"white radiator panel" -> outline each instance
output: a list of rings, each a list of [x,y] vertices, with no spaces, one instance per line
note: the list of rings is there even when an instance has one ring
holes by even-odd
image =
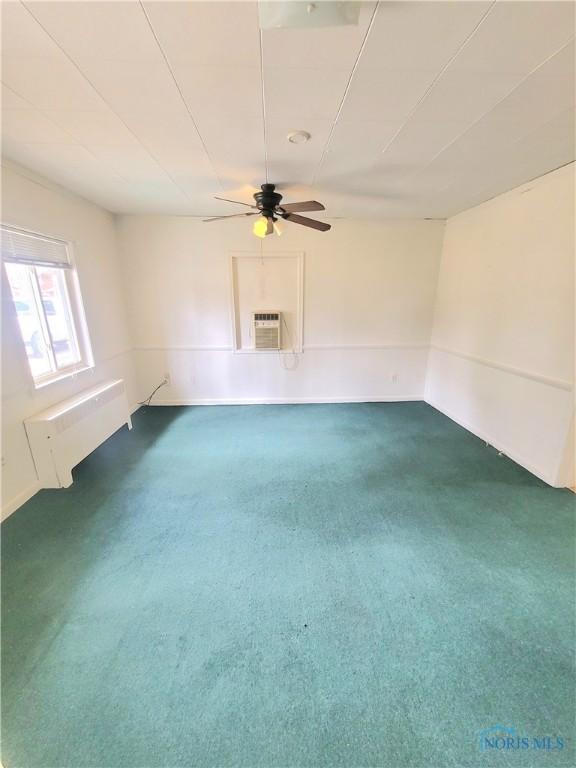
[[[25,427],[41,487],[46,488],[69,487],[72,483],[72,469],[124,424],[132,427],[125,388],[123,379],[103,383],[25,420]]]

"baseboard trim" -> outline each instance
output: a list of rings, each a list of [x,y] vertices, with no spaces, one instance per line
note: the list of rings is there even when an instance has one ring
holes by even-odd
[[[287,404],[326,404],[349,403],[394,402],[410,402],[423,400],[422,395],[404,395],[400,396],[388,395],[379,396],[304,398],[223,398],[173,399],[153,400],[151,406],[198,406],[221,405],[264,405]]]
[[[1,522],[5,520],[39,491],[41,487],[39,482],[35,482],[15,497],[2,506],[0,518]]]
[[[555,478],[551,478],[550,474],[544,472],[529,462],[514,449],[502,442],[458,416],[454,413],[442,406],[436,401],[428,397],[424,397],[425,402],[480,439],[484,441],[547,484],[553,487],[565,487],[555,483]]]

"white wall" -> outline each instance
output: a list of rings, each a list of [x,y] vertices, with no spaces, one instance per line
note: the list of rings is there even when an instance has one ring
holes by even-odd
[[[573,484],[573,417],[574,207],[573,168],[562,169],[468,211],[445,222],[334,220],[331,233],[319,233],[287,224],[282,238],[270,237],[262,243],[263,255],[284,252],[305,253],[303,354],[296,355],[232,353],[232,297],[229,256],[231,251],[255,252],[260,246],[244,220],[207,224],[191,218],[113,215],[8,162],[3,169],[3,221],[74,241],[76,259],[96,365],[94,370],[34,391],[11,302],[3,300],[3,494],[3,514],[13,510],[38,488],[22,422],[26,417],[107,377],[125,377],[132,404],[150,392],[168,371],[172,383],[158,392],[154,403],[289,402],[424,399],[500,449],[551,484]]]
[[[156,403],[291,402],[415,399],[423,398],[427,356],[444,221],[391,221],[387,222],[335,220],[331,232],[321,233],[287,223],[282,237],[268,237],[262,244],[264,258],[263,281],[265,285],[266,255],[278,252],[304,252],[304,352],[299,355],[232,353],[232,298],[229,256],[231,251],[258,252],[261,243],[252,235],[250,221],[241,219],[207,224],[197,219],[172,217],[120,216],[118,227],[140,396],[146,396],[168,371],[172,386],[162,388],[155,397]]]
[[[574,165],[554,172],[456,216],[447,222],[441,264],[426,388],[427,401],[553,485],[574,484],[573,436],[574,308]]]
[[[95,368],[35,391],[5,277],[2,269],[2,453],[3,458],[2,509],[3,516],[11,512],[37,490],[37,477],[24,430],[23,419],[47,407],[107,378],[125,378],[128,387],[129,401],[134,403],[136,399],[130,348],[131,344],[124,312],[124,303],[117,255],[115,221],[111,214],[53,185],[29,171],[3,160],[2,175],[2,223],[19,226],[74,242],[74,253],[95,362]]]

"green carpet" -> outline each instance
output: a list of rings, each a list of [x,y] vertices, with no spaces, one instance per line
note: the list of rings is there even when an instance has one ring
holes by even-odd
[[[121,430],[76,469],[72,488],[40,492],[3,524],[3,758],[5,768],[125,768],[235,766],[274,768],[292,766],[571,766],[574,762],[574,497],[569,491],[552,489],[424,403],[153,408],[136,413],[133,431]],[[528,749],[480,749],[480,731],[499,724],[530,740]]]

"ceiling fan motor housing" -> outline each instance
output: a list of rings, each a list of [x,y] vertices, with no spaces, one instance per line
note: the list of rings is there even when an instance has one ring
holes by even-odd
[[[263,217],[254,224],[254,234],[261,237],[271,234],[275,229],[273,225],[279,218],[320,231],[327,231],[331,229],[331,224],[302,216],[300,212],[325,210],[324,205],[315,200],[311,200],[281,205],[283,196],[276,191],[276,185],[269,183],[261,184],[261,191],[254,194],[255,205],[251,205],[243,201],[236,201],[216,196],[216,199],[245,206],[252,209],[252,211],[226,216],[220,216],[209,218],[204,221],[214,221],[242,216],[260,216]]]
[[[253,195],[256,202],[257,207],[261,210],[262,214],[265,218],[274,218],[274,213],[275,209],[280,203],[283,196],[275,191],[275,184],[261,184],[261,191]]]

